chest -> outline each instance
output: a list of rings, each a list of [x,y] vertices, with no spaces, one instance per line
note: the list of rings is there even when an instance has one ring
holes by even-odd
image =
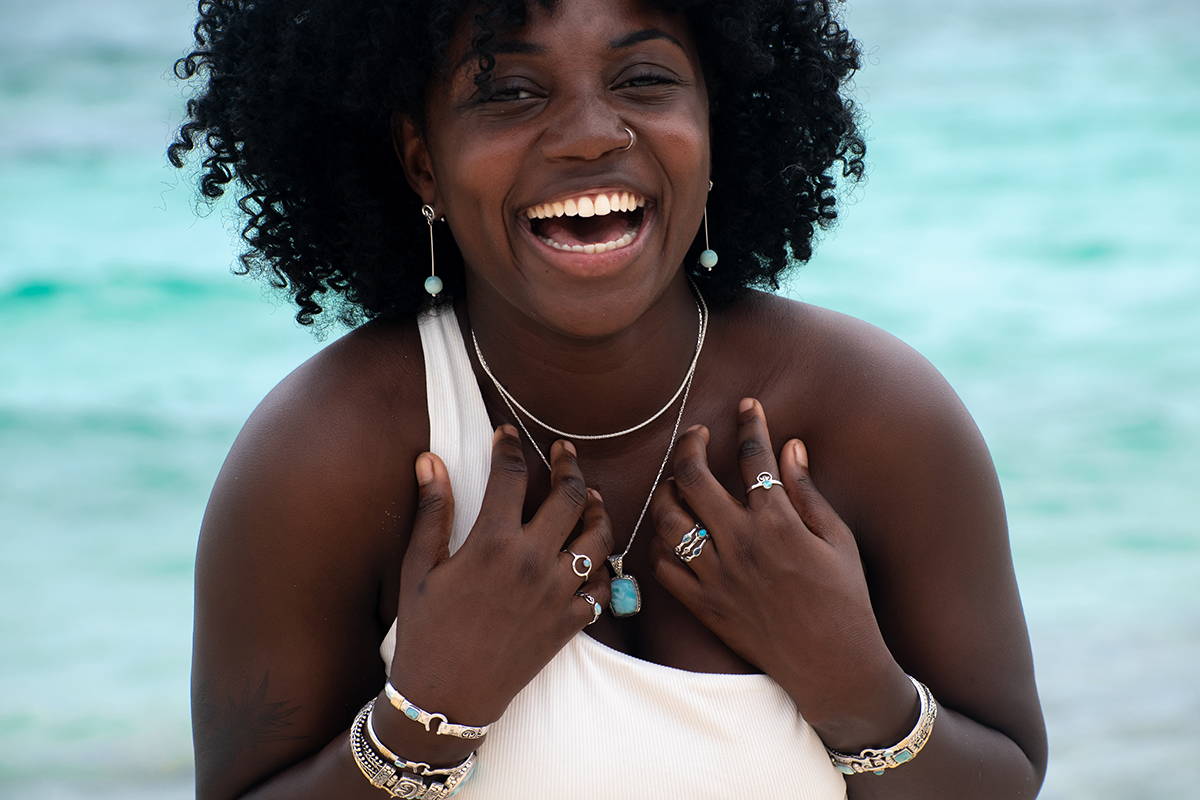
[[[636,578],[642,598],[642,610],[634,616],[618,618],[607,612],[584,632],[610,648],[645,661],[694,672],[723,673],[756,673],[760,670],[737,655],[692,615],[691,612],[655,579],[650,546],[655,537],[676,538],[685,531],[658,531],[652,513],[645,507],[661,467],[660,487],[673,473],[673,460],[662,463],[672,431],[670,425],[646,438],[646,442],[623,453],[611,446],[598,446],[586,441],[577,443],[579,465],[588,485],[601,493],[614,530],[615,555],[629,549],[624,558],[624,572]],[[714,423],[699,413],[695,419],[685,420],[680,429],[703,420],[711,429],[710,468],[732,494],[737,491],[738,481],[733,424]],[[534,448],[526,441],[526,455],[530,470],[525,516],[530,519],[550,490],[550,475]],[[550,442],[537,442],[544,452]],[[611,571],[605,566],[605,577],[611,577]]]

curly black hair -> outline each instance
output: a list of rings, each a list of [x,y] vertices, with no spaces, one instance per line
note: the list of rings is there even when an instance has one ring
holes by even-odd
[[[235,179],[245,192],[237,204],[248,216],[241,234],[248,247],[235,271],[260,275],[295,299],[298,322],[309,325],[327,309],[348,327],[374,318],[412,316],[429,301],[422,287],[428,233],[392,144],[392,115],[397,112],[422,121],[425,91],[443,60],[456,23],[468,8],[474,12],[473,54],[480,67],[475,81],[486,88],[494,60],[488,49],[496,31],[521,27],[528,0],[387,2],[376,0],[199,0],[194,50],[174,64],[179,79],[202,78],[201,90],[186,104],[188,116],[168,150],[169,162],[180,168],[193,148],[207,148],[198,184],[203,197],[215,201]],[[725,255],[719,270],[694,276],[714,305],[731,301],[751,286],[778,288],[782,272],[811,258],[814,232],[836,220],[836,166],[845,178],[861,179],[865,147],[845,85],[860,65],[861,49],[839,22],[831,2],[800,0],[656,0],[653,5],[684,14],[697,43],[710,97],[713,181],[720,188],[710,196],[713,248]],[[439,271],[447,276],[445,297],[462,282],[462,257],[449,241],[439,244]]]

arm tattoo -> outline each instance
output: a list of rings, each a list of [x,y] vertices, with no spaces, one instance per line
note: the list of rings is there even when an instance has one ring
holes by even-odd
[[[227,765],[246,752],[265,744],[298,741],[307,737],[289,734],[288,729],[293,725],[292,718],[301,707],[284,700],[268,700],[269,674],[267,670],[255,686],[250,680],[244,682],[239,693],[216,697],[210,685],[199,686],[194,693],[193,710],[196,757],[213,766]]]

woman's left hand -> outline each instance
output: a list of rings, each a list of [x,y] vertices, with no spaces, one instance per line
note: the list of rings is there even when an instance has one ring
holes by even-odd
[[[854,535],[810,480],[806,448],[798,439],[787,441],[776,461],[761,403],[747,399],[739,406],[737,440],[741,481],[748,487],[758,482],[760,473],[769,473],[775,485],[746,492],[743,500],[730,495],[711,473],[707,458],[708,430],[695,425],[679,438],[673,460],[674,478],[657,489],[650,509],[658,532],[650,552],[657,580],[735,652],[768,674],[790,694],[803,716],[820,731],[824,723],[833,728],[870,718],[881,697],[908,683],[885,644],[875,617]],[[708,531],[708,541],[698,556],[685,563],[675,552],[676,545],[696,523]]]

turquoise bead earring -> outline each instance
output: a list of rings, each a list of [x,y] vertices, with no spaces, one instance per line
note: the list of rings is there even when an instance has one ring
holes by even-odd
[[[433,224],[436,218],[436,211],[428,204],[421,205],[421,211],[427,223],[429,230],[430,253],[431,275],[424,280],[424,288],[430,296],[435,297],[444,289],[443,280],[436,275],[434,257]]]
[[[707,215],[707,206],[706,204],[703,216],[703,221],[705,240],[705,248],[701,253],[699,257],[699,262],[702,268],[707,272],[711,273],[718,262],[718,256],[716,252],[710,248]],[[709,191],[711,192],[713,185],[711,179],[709,182]]]

